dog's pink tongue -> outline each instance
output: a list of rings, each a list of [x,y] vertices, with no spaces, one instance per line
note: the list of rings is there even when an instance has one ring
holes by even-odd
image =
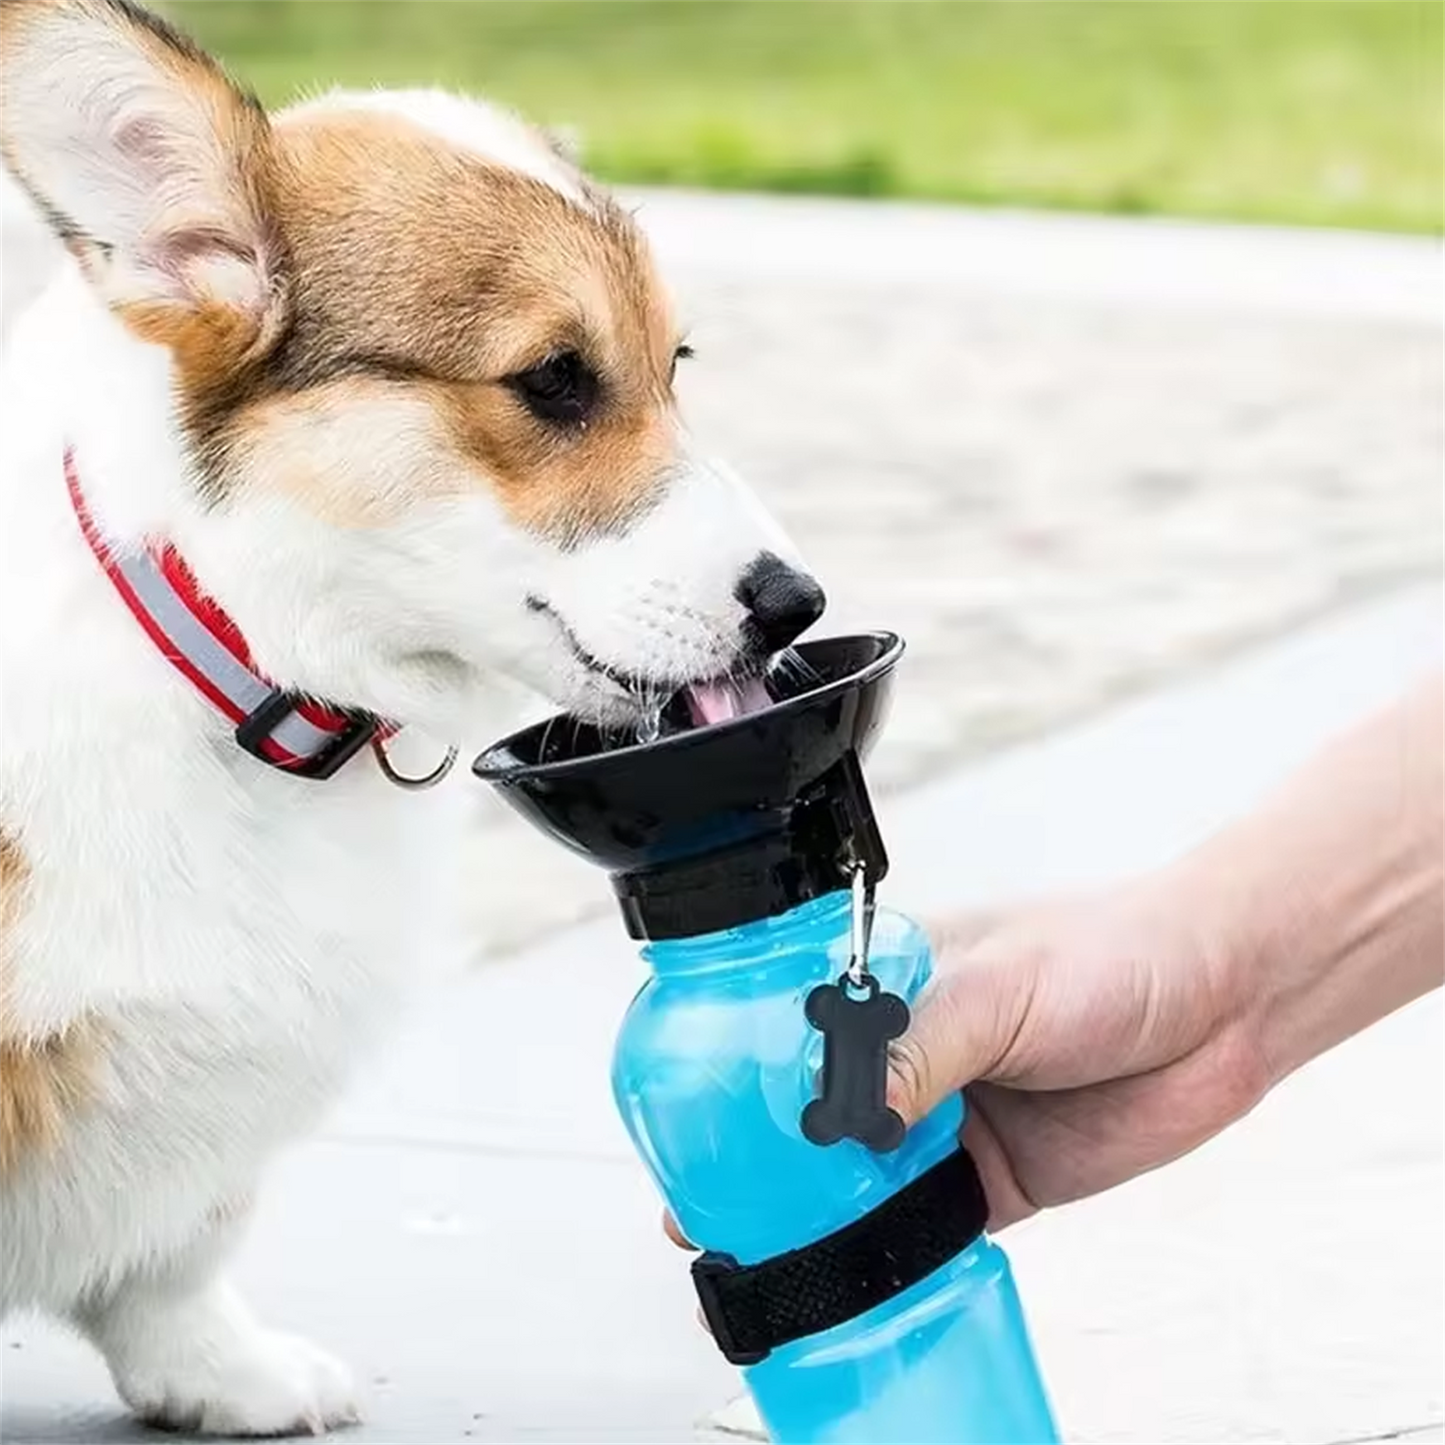
[[[719,681],[689,685],[684,692],[685,697],[693,723],[697,726],[706,726],[727,721],[769,707],[771,699],[762,680],[754,678],[743,681]]]

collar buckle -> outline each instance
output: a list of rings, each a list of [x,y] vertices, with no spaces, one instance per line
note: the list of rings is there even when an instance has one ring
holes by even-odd
[[[293,762],[278,762],[274,752],[268,754],[266,747],[276,729],[305,701],[300,694],[274,687],[268,697],[242,719],[235,729],[235,740],[242,749],[264,763],[303,778],[321,780],[329,778],[375,737],[381,728],[378,719],[368,712],[344,711],[345,725],[333,733],[329,741],[309,757]]]

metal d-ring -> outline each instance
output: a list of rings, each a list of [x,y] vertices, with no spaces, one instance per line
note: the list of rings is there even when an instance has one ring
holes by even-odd
[[[431,772],[420,777],[409,777],[399,774],[392,766],[386,753],[383,739],[374,736],[371,743],[372,750],[379,768],[387,781],[404,790],[421,791],[437,786],[450,773],[458,756],[458,749],[456,745],[449,746],[443,759]]]

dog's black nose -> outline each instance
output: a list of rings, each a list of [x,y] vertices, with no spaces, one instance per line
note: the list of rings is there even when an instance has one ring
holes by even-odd
[[[735,595],[749,613],[745,626],[750,632],[760,651],[774,653],[787,647],[823,614],[826,604],[824,591],[811,576],[789,565],[771,553],[762,553],[750,565],[738,584]]]

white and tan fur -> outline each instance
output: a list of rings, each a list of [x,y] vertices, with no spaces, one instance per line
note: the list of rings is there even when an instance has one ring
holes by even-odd
[[[313,1121],[411,986],[449,946],[446,899],[435,896],[456,836],[458,790],[402,794],[363,755],[324,784],[285,776],[238,751],[222,719],[162,658],[118,600],[80,535],[62,477],[62,449],[72,444],[96,519],[116,546],[169,540],[243,630],[262,669],[284,683],[466,745],[491,737],[512,698],[541,693],[568,707],[624,722],[639,700],[580,654],[664,691],[738,666],[745,628],[736,579],[760,551],[784,545],[740,485],[694,453],[674,414],[670,376],[678,337],[632,223],[531,130],[481,105],[435,94],[337,95],[268,121],[202,56],[121,0],[0,0],[0,144],[6,164],[66,240],[70,261],[12,332],[3,375],[0,468],[0,1310],[36,1308],[74,1322],[104,1354],[122,1397],[146,1418],[185,1428],[244,1434],[325,1428],[355,1415],[347,1371],[318,1348],[258,1324],[224,1280],[223,1264],[268,1156]],[[588,424],[559,433],[528,414],[505,378],[562,349],[594,357],[609,402]]]

